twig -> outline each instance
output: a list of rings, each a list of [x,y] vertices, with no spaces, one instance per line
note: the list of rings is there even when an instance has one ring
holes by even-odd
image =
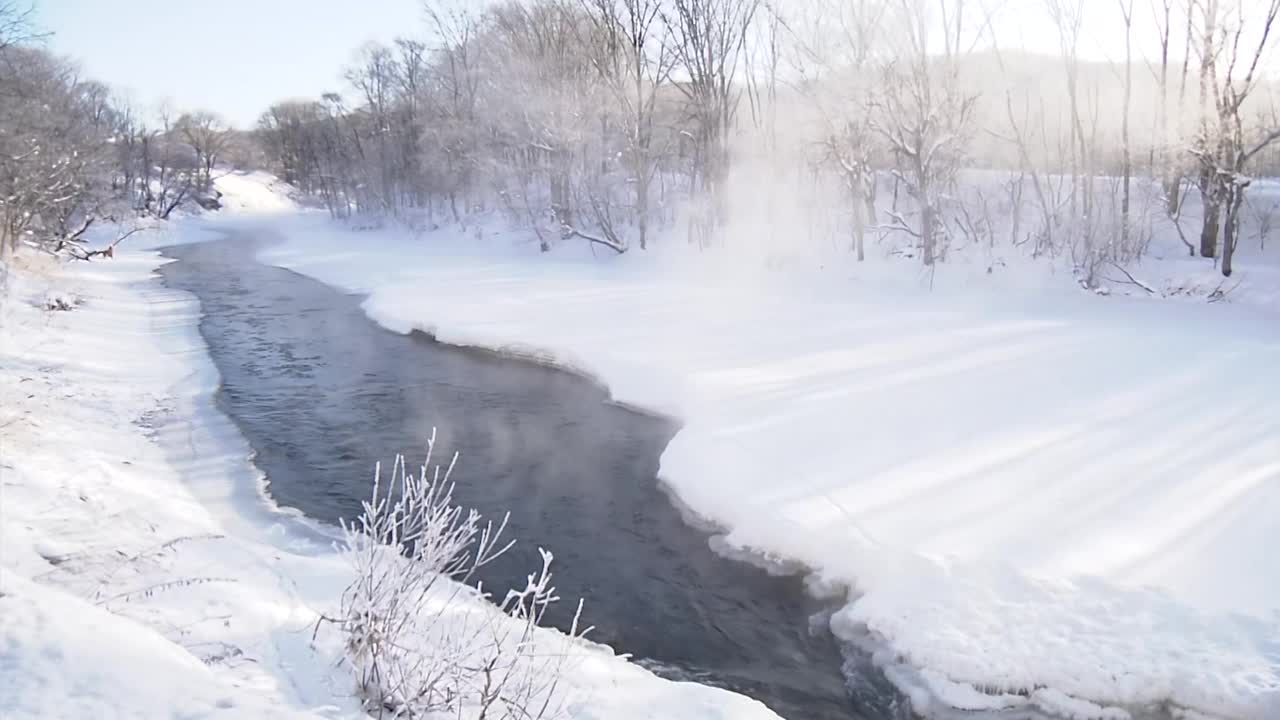
[[[910,226],[901,214],[892,210],[885,211],[894,222],[894,224],[875,224],[869,228],[877,231],[884,230],[896,230],[903,231],[919,239],[921,238],[921,234]]]
[[[141,597],[144,598],[149,597],[156,593],[174,588],[211,583],[233,583],[237,581],[233,578],[213,577],[196,577],[194,578],[183,578],[176,580],[164,582],[122,593],[99,600],[97,605],[105,605],[116,600],[123,600],[127,601]]]
[[[1224,280],[1207,296],[1207,303],[1215,303],[1224,300],[1229,294],[1240,286],[1244,279],[1240,277],[1232,287],[1224,291],[1221,286],[1228,281]]]
[[[75,259],[80,260],[88,261],[97,256],[104,256],[110,258],[114,258],[114,248],[121,242],[136,233],[141,231],[144,228],[134,228],[116,239],[105,248],[90,251],[86,251],[75,245],[60,245],[58,249],[67,251],[69,256]]]
[[[1126,281],[1120,281],[1112,280],[1112,282],[1125,282],[1137,286],[1152,295],[1158,295],[1158,293],[1150,287],[1139,281],[1130,273],[1124,268],[1114,261],[1109,261],[1110,264],[1124,274],[1128,280]]]
[[[626,253],[627,248],[623,245],[610,241],[610,240],[585,233],[567,224],[561,224],[561,231],[562,238],[567,239],[571,237],[579,237],[591,243],[599,244],[609,248],[620,254]]]

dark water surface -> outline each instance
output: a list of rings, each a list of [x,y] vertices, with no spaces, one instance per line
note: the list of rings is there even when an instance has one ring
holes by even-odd
[[[256,262],[253,238],[243,234],[232,239],[166,249],[166,256],[178,259],[161,270],[167,285],[193,293],[203,305],[200,329],[224,382],[216,401],[248,437],[275,501],[326,522],[356,516],[370,488],[373,463],[404,452],[416,466],[433,425],[439,427],[439,450],[460,452],[455,500],[496,520],[510,510],[509,532],[518,544],[479,577],[498,597],[537,566],[539,545],[555,553],[556,584],[565,600],[556,624],[565,624],[576,598],[585,598],[584,620],[595,628],[590,637],[636,657],[661,674],[729,688],[755,698],[790,720],[899,717],[899,704],[883,680],[868,674],[848,689],[837,644],[826,631],[810,631],[809,616],[823,609],[805,594],[799,577],[779,577],[712,553],[706,534],[687,525],[656,482],[659,455],[677,429],[669,422],[609,404],[606,390],[579,376],[533,364],[438,344],[421,334],[399,335],[375,325],[360,309],[360,299],[293,272]]]

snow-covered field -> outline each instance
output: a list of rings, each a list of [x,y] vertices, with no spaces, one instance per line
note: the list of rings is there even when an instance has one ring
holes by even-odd
[[[62,267],[21,258],[0,305],[0,718],[362,718],[347,665],[339,664],[342,640],[328,624],[312,639],[319,613],[334,613],[352,571],[333,547],[334,533],[270,505],[260,493],[261,477],[250,461],[250,448],[211,400],[219,381],[196,328],[199,310],[192,298],[163,289],[153,271],[164,260],[146,247],[205,238],[193,218],[121,248],[114,260]],[[570,716],[578,718],[777,718],[759,703],[721,690],[662,680],[598,647],[582,645],[565,681]],[[233,213],[289,208],[249,192],[233,198]],[[477,600],[461,607],[454,617],[493,611]],[[70,310],[44,309],[58,299]]]
[[[684,424],[662,458],[661,475],[688,508],[725,529],[724,546],[805,564],[824,584],[853,590],[831,627],[841,638],[876,649],[887,670],[919,703],[974,708],[1039,706],[1067,717],[1125,717],[1125,711],[1171,702],[1173,711],[1262,720],[1280,715],[1280,471],[1280,315],[1249,303],[1102,297],[1072,289],[983,289],[872,284],[846,268],[802,273],[730,272],[724,254],[676,265],[657,253],[604,258],[566,251],[543,256],[494,232],[351,232],[304,214],[269,221],[286,242],[264,252],[263,259],[368,296],[367,313],[393,330],[421,328],[448,342],[502,349],[573,367],[602,379],[618,400],[676,415]]]

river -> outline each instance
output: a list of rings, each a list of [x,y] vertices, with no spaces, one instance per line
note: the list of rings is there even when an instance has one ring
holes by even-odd
[[[630,654],[660,675],[724,687],[758,699],[789,720],[903,717],[903,702],[877,673],[853,671],[823,624],[810,618],[826,609],[806,594],[800,576],[774,576],[752,565],[720,557],[709,548],[707,534],[685,523],[657,481],[659,456],[677,428],[673,422],[612,404],[605,389],[578,375],[528,362],[440,344],[421,334],[401,335],[377,326],[361,310],[361,297],[345,294],[300,274],[256,262],[256,249],[265,239],[240,231],[227,239],[166,249],[165,284],[195,294],[202,306],[201,332],[223,381],[216,402],[249,440],[274,501],[328,523],[357,515],[370,489],[374,462],[404,453],[412,464],[421,460],[431,428],[438,428],[440,449],[460,453],[455,500],[496,520],[510,511],[509,533],[518,544],[478,576],[498,597],[536,567],[538,546],[555,553],[555,582],[565,603],[552,622],[563,627],[577,598],[585,598],[584,620],[595,628],[588,637]]]

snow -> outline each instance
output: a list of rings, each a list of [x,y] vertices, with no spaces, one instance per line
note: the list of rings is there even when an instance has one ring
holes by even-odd
[[[1038,707],[1071,720],[1129,720],[1130,714],[1123,710],[1114,708],[1103,708],[1095,704],[1072,698],[1058,691],[1051,689],[1041,689],[1032,693],[1032,699]]]
[[[0,314],[0,710],[5,717],[359,716],[332,632],[310,639],[318,613],[333,609],[350,572],[331,547],[333,533],[265,500],[248,445],[211,401],[219,380],[196,329],[198,309],[190,298],[160,287],[152,272],[163,260],[147,248],[214,237],[221,224],[249,223],[283,239],[263,259],[368,295],[368,314],[393,330],[426,329],[447,342],[490,347],[576,368],[605,382],[616,400],[677,416],[684,424],[662,458],[661,474],[679,504],[722,531],[712,543],[724,553],[810,567],[809,586],[827,593],[852,590],[829,626],[843,641],[870,651],[889,677],[929,712],[1039,710],[1059,717],[1118,720],[1166,702],[1176,718],[1280,718],[1280,567],[1270,555],[1280,537],[1280,337],[1271,266],[1240,264],[1247,282],[1224,302],[1107,297],[1014,283],[969,288],[940,274],[934,287],[868,277],[845,265],[760,271],[719,252],[671,258],[673,251],[597,258],[579,247],[544,255],[493,223],[465,232],[348,231],[298,207],[268,176],[236,174],[218,180],[227,210],[215,220],[188,219],[128,240],[115,260],[14,272]],[[761,705],[720,690],[663,681],[596,646],[585,646],[571,679],[574,718],[773,717]],[[1136,270],[1164,289],[1216,283],[1205,263],[1172,256]],[[67,311],[42,309],[48,297],[73,299]]]
[[[250,461],[252,449],[212,402],[219,380],[196,328],[200,309],[191,297],[165,289],[153,272],[164,260],[146,248],[210,238],[210,226],[190,217],[122,244],[115,259],[58,267],[31,256],[19,256],[0,304],[0,649],[0,717],[39,718],[363,718],[347,666],[340,663],[342,638],[326,623],[312,639],[321,613],[335,613],[351,569],[333,547],[335,532],[273,505],[262,495],[262,477]],[[662,680],[601,646],[587,643],[574,646],[573,674],[565,680],[571,718],[777,718],[755,701],[719,689]],[[291,206],[265,189],[257,198],[232,198],[227,207],[278,212]],[[494,609],[473,598],[449,615],[458,622]],[[73,296],[82,302],[65,311],[44,310],[43,298]],[[261,179],[235,175],[235,181],[262,187]]]
[[[145,627],[70,595],[0,570],[4,592],[0,606],[5,621],[0,630],[0,672],[4,676],[5,717],[171,717],[178,712],[190,717],[225,715],[232,709],[244,714],[274,710],[255,695],[241,696],[191,653],[150,628]]]
[[[1280,536],[1280,327],[1265,304],[1106,297],[1058,289],[889,286],[844,268],[776,273],[741,271],[726,252],[673,264],[661,252],[597,258],[576,250],[539,255],[494,225],[460,232],[349,231],[307,214],[270,221],[283,242],[262,252],[263,259],[350,291],[367,293],[367,314],[394,331],[422,329],[449,343],[489,347],[575,368],[604,381],[617,401],[677,416],[684,424],[662,457],[661,476],[684,505],[724,531],[723,545],[805,565],[821,577],[816,585],[842,584],[854,590],[831,628],[846,641],[870,643],[904,689],[950,706],[1033,705],[1065,717],[1115,718],[1162,702],[1214,717],[1280,718],[1280,567],[1271,556]]]
[[[258,214],[281,213],[298,210],[298,203],[294,201],[295,190],[273,176],[261,171],[246,172],[236,171],[228,171],[216,179],[215,188],[221,194],[219,198],[224,209],[233,213],[249,213]]]

